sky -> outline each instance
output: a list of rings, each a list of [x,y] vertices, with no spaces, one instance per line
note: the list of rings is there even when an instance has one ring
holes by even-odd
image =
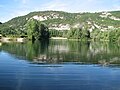
[[[52,10],[58,11],[75,12],[93,12],[110,11],[114,11],[119,10],[120,12],[120,0],[0,0],[0,22],[5,22],[15,17],[25,15],[31,12],[35,11],[39,11]]]

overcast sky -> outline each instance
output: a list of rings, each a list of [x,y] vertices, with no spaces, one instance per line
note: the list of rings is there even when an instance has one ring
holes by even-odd
[[[13,18],[14,17],[24,15],[29,13],[30,12],[36,11],[51,10],[63,11],[72,12],[92,12],[107,11],[120,10],[120,0],[0,0],[0,20],[1,22],[5,22]]]

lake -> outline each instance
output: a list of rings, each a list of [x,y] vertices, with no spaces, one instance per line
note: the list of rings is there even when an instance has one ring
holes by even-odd
[[[120,45],[119,43],[99,42],[80,42],[76,41],[60,40],[52,40],[48,41],[40,41],[19,43],[15,42],[4,43],[0,42],[0,90],[120,90]]]

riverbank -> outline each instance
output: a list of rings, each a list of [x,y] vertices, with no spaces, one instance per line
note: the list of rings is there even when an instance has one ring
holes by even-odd
[[[49,39],[66,39],[68,38],[58,37],[52,37]]]
[[[25,38],[14,38],[6,37],[2,37],[0,40],[2,42],[24,42],[25,40]]]
[[[11,37],[2,37],[1,39],[0,37],[0,42],[22,42],[29,41],[29,39],[24,37],[25,38],[19,37],[13,37],[15,38]],[[70,39],[62,37],[52,37],[48,39],[53,40],[63,40],[76,41],[93,41],[95,40],[90,39],[86,40],[74,39]],[[108,40],[98,40],[100,41],[104,42],[102,41],[109,42],[109,40]],[[97,41],[95,41],[95,42],[96,42]]]

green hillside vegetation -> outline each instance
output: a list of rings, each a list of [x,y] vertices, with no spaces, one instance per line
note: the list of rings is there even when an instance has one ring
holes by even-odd
[[[4,36],[16,37],[27,36],[30,38],[34,37],[36,39],[52,37],[65,37],[69,39],[73,39],[88,40],[101,40],[116,41],[120,41],[120,11],[101,12],[97,13],[71,13],[60,11],[41,11],[39,12],[32,12],[24,16],[22,16],[14,18],[7,22],[2,24],[0,24],[0,34],[2,34]],[[44,31],[45,31],[43,35],[42,33],[43,36],[41,36],[41,32]]]

